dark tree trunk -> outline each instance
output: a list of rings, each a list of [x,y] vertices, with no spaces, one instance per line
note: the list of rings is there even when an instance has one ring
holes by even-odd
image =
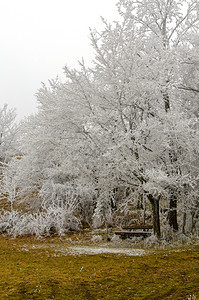
[[[161,237],[160,225],[159,208],[159,198],[157,199],[153,197],[153,196],[149,194],[148,197],[148,198],[150,202],[152,207],[153,217],[153,225],[154,235],[156,235],[158,239],[159,238]]]
[[[185,210],[183,213],[182,227],[182,233],[185,234],[185,230],[186,224],[187,214]]]
[[[167,90],[164,94],[163,92],[164,103],[165,107],[165,111],[168,112],[170,108],[170,102],[168,93]]]
[[[196,223],[198,219],[199,215],[199,210],[197,209],[193,211],[191,211],[192,224],[191,229],[192,234],[195,230],[196,228]]]
[[[178,231],[177,214],[177,197],[175,191],[171,190],[171,193],[169,201],[169,209],[168,218],[169,224],[173,229],[174,231]],[[168,78],[166,81],[165,87],[165,91],[163,92],[163,96],[165,107],[165,112],[168,113],[170,109],[170,101],[167,85],[169,82]],[[173,151],[169,153],[170,160],[172,165],[174,165],[177,161],[177,157],[174,151]],[[172,141],[171,142],[172,144]]]
[[[182,233],[186,234],[185,233],[185,229],[187,221],[187,215],[186,211],[183,212],[182,221]]]
[[[178,231],[177,213],[177,197],[175,191],[171,191],[171,193],[169,201],[169,205],[168,220],[170,226],[173,230],[174,231]]]

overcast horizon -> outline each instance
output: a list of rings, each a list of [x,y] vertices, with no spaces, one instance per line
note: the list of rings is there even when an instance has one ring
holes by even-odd
[[[100,15],[111,21],[117,19],[117,10],[116,6],[117,0],[101,1],[86,0],[83,2],[80,0],[69,1],[65,0],[19,0],[17,1],[11,0],[0,1],[0,33],[1,39],[0,58],[1,62],[0,77],[1,82],[0,89],[0,107],[6,102],[10,108],[17,108],[18,120],[35,112],[37,104],[35,94],[41,86],[41,82],[47,83],[48,80],[63,75],[63,68],[66,64],[71,67],[77,67],[77,61],[84,57],[86,63],[89,64],[93,57],[89,37],[89,27],[101,29],[101,22]]]

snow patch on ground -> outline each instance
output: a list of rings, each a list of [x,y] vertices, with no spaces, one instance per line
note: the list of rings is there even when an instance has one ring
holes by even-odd
[[[50,245],[40,244],[38,245],[32,245],[31,247],[24,244],[21,248],[22,251],[28,251],[31,249],[41,249],[43,250],[51,256],[52,255],[56,257],[58,256],[67,255],[72,255],[76,256],[83,255],[91,255],[110,254],[120,255],[133,256],[141,256],[147,254],[149,251],[144,250],[140,249],[124,248],[120,247],[120,248],[116,247],[100,246],[75,246],[77,245],[71,246],[67,245],[65,246],[57,244]]]
[[[67,254],[72,255],[89,255],[108,254],[116,254],[132,256],[140,256],[146,254],[146,251],[139,249],[130,249],[112,248],[99,247],[81,246],[75,246],[71,247],[68,247],[64,252],[62,248],[62,250],[58,250],[58,252],[67,255]]]

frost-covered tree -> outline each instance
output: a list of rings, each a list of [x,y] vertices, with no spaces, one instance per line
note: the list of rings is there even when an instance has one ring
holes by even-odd
[[[103,18],[104,28],[101,32],[91,29],[91,40],[95,55],[92,67],[87,68],[82,60],[79,70],[64,69],[66,80],[63,84],[60,80],[51,81],[49,89],[44,85],[38,92],[37,97],[40,105],[39,114],[28,125],[22,140],[24,157],[21,161],[21,175],[25,193],[37,193],[37,203],[54,204],[62,205],[69,198],[79,204],[73,213],[86,216],[91,215],[95,207],[95,217],[101,214],[103,222],[110,222],[112,209],[126,208],[137,199],[147,198],[152,207],[154,232],[160,238],[159,206],[163,200],[169,204],[168,221],[171,228],[178,230],[177,213],[177,201],[183,207],[191,205],[192,200],[187,202],[187,189],[192,191],[198,188],[198,176],[195,169],[198,156],[198,123],[197,106],[198,96],[197,87],[198,69],[194,61],[198,61],[197,47],[198,29],[198,1],[177,1],[155,0],[146,1],[120,0],[117,5],[121,17],[120,21],[110,24]],[[120,197],[116,198],[116,190],[120,190]],[[194,78],[188,77],[191,71]]]
[[[153,82],[155,79],[158,85],[156,88],[162,93],[162,101],[164,104],[165,112],[171,114],[177,106],[176,102],[180,103],[182,94],[178,93],[178,89],[174,90],[175,85],[180,83],[182,75],[178,73],[179,66],[183,63],[184,59],[180,60],[178,54],[186,44],[188,53],[191,49],[190,40],[190,34],[196,34],[198,29],[198,1],[152,1],[120,1],[119,3],[120,13],[128,18],[129,22],[133,22],[136,33],[140,40],[144,42],[142,52],[137,53],[145,58],[147,55],[150,61],[147,64],[147,68],[152,72],[149,75]],[[176,187],[172,189],[171,187],[169,204],[170,208],[169,217],[169,224],[176,230],[178,230],[176,208]],[[175,149],[170,149],[167,160],[163,162],[175,166],[178,159]],[[174,167],[171,173],[167,166],[167,174],[173,177]],[[189,97],[186,93],[186,101],[190,101]],[[169,142],[169,136],[168,138],[168,142],[174,146],[172,140]],[[179,111],[175,111],[175,114],[181,111],[178,106]]]
[[[15,156],[19,154],[18,149],[18,126],[16,123],[16,114],[15,109],[8,109],[8,105],[4,105],[0,110],[0,200],[5,200],[10,203],[11,211],[13,208],[13,203],[15,199],[16,193],[16,189],[14,181],[15,166],[13,169],[12,167],[8,168],[9,163]]]
[[[14,209],[14,204],[16,200],[18,195],[17,182],[17,169],[18,161],[19,157],[15,156],[17,157],[13,157],[2,171],[2,179],[0,183],[0,199],[5,201],[8,202],[10,211],[12,212]]]
[[[28,202],[36,209],[53,205],[67,208],[66,204],[70,202],[76,215],[78,215],[82,223],[91,223],[91,218],[93,211],[95,189],[93,185],[93,171],[87,166],[92,163],[88,159],[88,153],[95,150],[90,149],[88,144],[85,146],[85,137],[84,118],[81,116],[81,123],[79,116],[83,112],[82,107],[76,105],[71,102],[73,96],[75,100],[75,91],[71,85],[71,83],[64,86],[57,81],[50,81],[50,87],[43,85],[37,94],[39,106],[39,113],[34,117],[26,121],[23,127],[24,132],[21,141],[21,150],[24,155],[20,160],[18,181],[21,197],[25,197]]]
[[[15,121],[16,117],[16,113],[14,109],[10,109],[9,110],[8,105],[4,105],[0,110],[0,167],[7,163],[11,156],[12,155],[16,154],[17,150],[16,151],[17,131],[18,129]]]
[[[155,234],[160,235],[159,214],[159,201],[162,196],[168,198],[169,206],[169,223],[176,231],[178,227],[176,206],[178,194],[184,184],[193,164],[193,158],[189,154],[197,153],[196,122],[189,110],[183,110],[184,102],[191,101],[192,96],[184,92],[180,87],[183,76],[179,71],[185,55],[180,56],[183,50],[190,51],[191,46],[187,35],[196,32],[198,23],[197,2],[193,1],[186,4],[183,13],[181,1],[121,1],[117,4],[123,20],[112,25],[103,20],[105,26],[103,31],[99,33],[95,30],[91,32],[91,41],[96,53],[93,69],[87,69],[82,62],[80,71],[65,68],[67,83],[60,87],[65,95],[70,95],[69,103],[80,109],[75,115],[73,122],[78,128],[83,128],[88,144],[95,148],[99,155],[96,166],[97,179],[96,184],[98,195],[97,211],[102,211],[105,203],[104,195],[110,195],[111,199],[107,199],[107,204],[111,202],[113,189],[121,185],[127,189],[131,188],[133,197],[143,193],[147,195],[153,209]],[[195,176],[189,180],[195,184]]]

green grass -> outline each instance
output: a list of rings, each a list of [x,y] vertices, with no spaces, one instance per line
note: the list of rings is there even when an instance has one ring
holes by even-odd
[[[41,241],[36,240],[32,237],[26,237],[14,239],[6,237],[0,236],[0,299],[96,299],[148,299],[187,299],[189,295],[195,295],[197,300],[199,296],[199,246],[187,246],[183,248],[163,250],[152,250],[149,255],[138,257],[110,254],[71,256],[73,255],[61,255],[55,258],[55,248],[60,246],[69,245],[66,239],[52,238],[48,238]]]

